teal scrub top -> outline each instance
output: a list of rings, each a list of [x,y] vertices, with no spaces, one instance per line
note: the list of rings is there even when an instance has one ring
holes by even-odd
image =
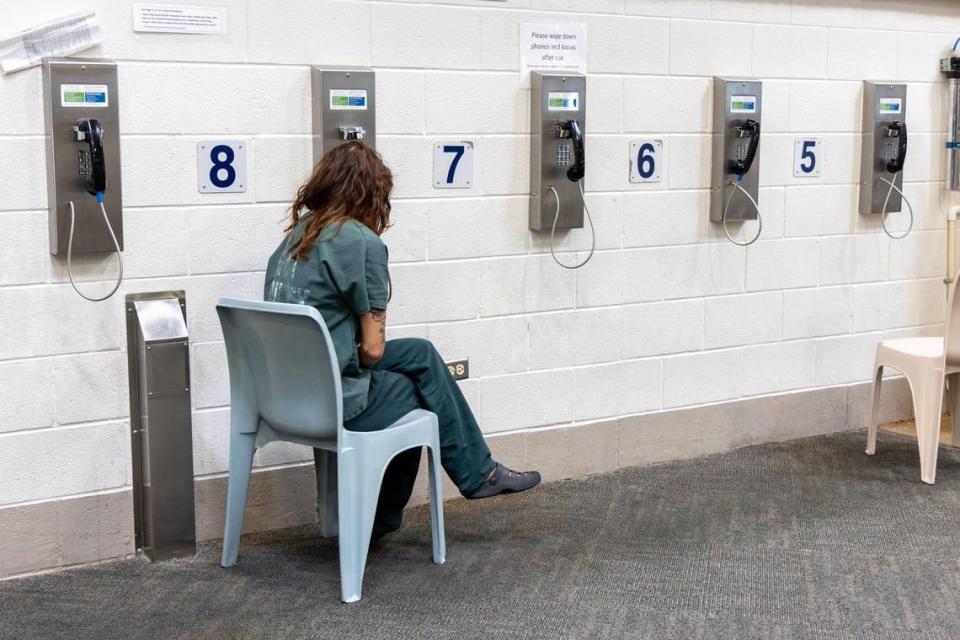
[[[367,407],[371,371],[360,366],[357,346],[360,341],[360,316],[374,309],[386,309],[389,292],[388,254],[386,245],[376,234],[363,224],[353,220],[330,225],[321,232],[306,261],[295,261],[289,250],[302,234],[309,214],[287,235],[269,259],[265,277],[264,300],[311,305],[320,312],[328,328],[340,366],[343,398],[343,420],[347,421],[359,414]]]

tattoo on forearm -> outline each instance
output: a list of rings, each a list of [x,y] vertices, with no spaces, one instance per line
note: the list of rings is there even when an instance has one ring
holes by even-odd
[[[385,336],[385,310],[381,309],[371,309],[371,315],[373,320],[379,323],[379,332],[381,336]]]

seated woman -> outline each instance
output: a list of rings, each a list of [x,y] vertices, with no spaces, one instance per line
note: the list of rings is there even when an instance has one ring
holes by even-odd
[[[389,226],[392,174],[375,151],[358,141],[347,142],[327,152],[315,167],[312,176],[300,188],[291,208],[291,219],[286,236],[269,260],[266,272],[265,300],[312,305],[319,310],[326,323],[339,360],[342,382],[344,427],[358,432],[383,429],[413,409],[424,408],[438,415],[442,465],[463,496],[473,499],[528,490],[541,482],[538,472],[515,472],[494,461],[470,408],[439,353],[429,341],[416,338],[385,340],[386,311],[390,293],[387,248],[380,236]],[[411,495],[421,453],[419,448],[406,451],[391,460],[383,480],[373,532],[374,540],[400,527],[403,509]]]

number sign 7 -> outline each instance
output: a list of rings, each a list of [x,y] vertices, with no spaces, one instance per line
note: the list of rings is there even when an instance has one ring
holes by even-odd
[[[470,188],[473,184],[473,167],[474,145],[471,141],[446,141],[434,143],[434,171],[433,182],[434,188]]]

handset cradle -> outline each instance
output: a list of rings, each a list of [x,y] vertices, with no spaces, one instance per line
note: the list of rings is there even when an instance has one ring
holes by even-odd
[[[759,147],[760,137],[760,123],[753,119],[747,119],[743,124],[737,127],[737,138],[751,138],[744,158],[731,160],[730,165],[730,172],[740,177],[744,176],[751,169]]]
[[[584,139],[582,129],[580,123],[576,120],[568,120],[558,124],[558,136],[561,138],[568,138],[572,141],[574,161],[572,165],[567,169],[566,175],[569,180],[573,182],[579,182],[585,175]]]
[[[90,155],[90,170],[85,179],[85,189],[92,195],[103,194],[107,188],[107,184],[103,142],[103,129],[99,120],[92,118],[85,118],[75,121],[73,128],[77,141],[87,141]]]
[[[885,168],[887,172],[894,174],[898,173],[903,170],[907,151],[908,136],[906,123],[902,121],[896,121],[887,125],[886,132],[887,137],[894,137],[898,138],[897,157],[888,160],[885,164]]]

